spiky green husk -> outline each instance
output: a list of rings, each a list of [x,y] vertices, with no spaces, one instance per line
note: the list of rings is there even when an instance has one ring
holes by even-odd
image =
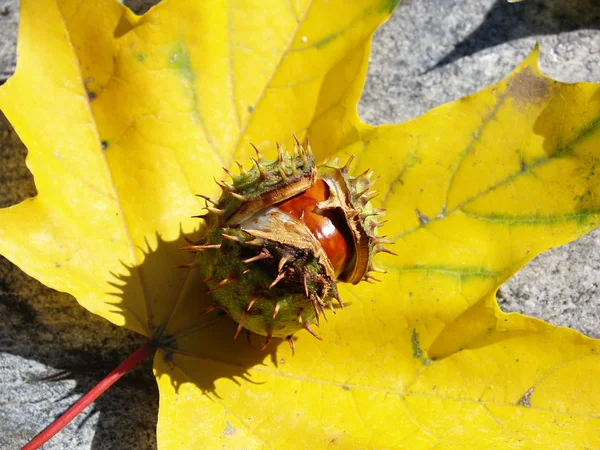
[[[321,244],[302,221],[288,216],[272,207],[309,189],[320,177],[329,187],[330,197],[318,205],[319,210],[334,210],[342,215],[353,241],[353,258],[337,279],[355,284],[362,280],[377,281],[368,271],[385,272],[372,266],[372,258],[378,252],[390,252],[381,245],[389,241],[376,236],[376,230],[385,211],[373,208],[369,202],[377,193],[371,189],[374,182],[370,181],[371,171],[354,178],[347,173],[352,157],[343,168],[337,163],[321,166],[317,172],[309,143],[303,147],[297,140],[293,154],[289,155],[278,145],[278,159],[266,160],[258,153],[251,169],[245,170],[240,164],[240,175],[235,175],[225,169],[233,182],[217,182],[222,189],[221,197],[216,200],[205,197],[208,213],[203,216],[207,226],[200,241],[187,249],[198,251],[196,263],[215,301],[215,306],[224,309],[239,325],[236,335],[243,328],[267,337],[267,344],[271,337],[286,337],[293,347],[292,334],[304,328],[318,338],[311,327],[322,315],[326,318],[326,309],[333,309],[333,299],[342,305],[338,294],[334,270]]]
[[[328,277],[318,259],[310,250],[297,248],[274,241],[256,238],[243,230],[225,227],[210,231],[206,237],[205,246],[221,246],[217,248],[208,248],[199,254],[197,263],[198,269],[204,277],[216,303],[243,327],[257,334],[285,338],[303,328],[310,330],[310,325],[318,321],[318,314],[322,313],[324,307],[332,308],[332,300],[338,295],[335,283]]]
[[[374,208],[369,201],[378,195],[378,191],[371,189],[377,180],[371,180],[373,172],[369,170],[358,176],[354,177],[349,174],[349,168],[354,157],[351,157],[344,166],[340,167],[337,160],[332,163],[326,164],[318,168],[318,178],[324,180],[330,188],[330,199],[317,205],[323,210],[334,209],[342,212],[344,216],[354,242],[354,253],[353,258],[344,272],[337,278],[341,281],[357,284],[361,281],[380,281],[369,272],[386,272],[373,266],[373,257],[379,252],[393,253],[382,245],[393,242],[376,235],[376,228],[386,223],[380,219],[386,214],[384,209]]]
[[[294,154],[290,155],[278,145],[278,158],[274,160],[263,159],[257,149],[257,158],[253,160],[253,166],[247,171],[240,165],[240,174],[236,175],[225,169],[233,183],[217,182],[223,191],[218,201],[204,197],[212,205],[207,207],[208,213],[204,216],[207,226],[212,229],[222,226],[235,226],[265,208],[299,194],[314,185],[316,178],[316,171],[314,157],[310,149],[300,145],[296,146]]]

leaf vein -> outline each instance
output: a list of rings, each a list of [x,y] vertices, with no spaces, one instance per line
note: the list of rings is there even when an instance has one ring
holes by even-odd
[[[122,225],[122,229],[125,237],[128,242],[130,257],[134,263],[137,269],[141,280],[141,270],[139,270],[140,261],[138,259],[132,237],[129,232],[129,228],[125,217],[123,209],[116,190],[108,162],[104,153],[100,147],[100,138],[94,113],[88,101],[85,104],[93,126],[92,128],[97,138],[97,148],[100,153],[109,183],[115,197],[115,203],[118,210]],[[77,55],[76,50],[63,15],[59,7],[59,16],[63,26],[68,43],[74,57],[77,61],[76,67],[83,90],[85,91],[85,84],[81,67],[81,63]],[[151,319],[150,300],[142,285],[142,288],[148,321],[148,324],[142,324],[142,326],[146,325],[146,331],[150,336],[152,331]]]
[[[311,0],[304,12],[301,18],[297,21],[297,25],[289,41],[272,73],[254,106],[255,112],[264,98],[267,89],[275,78],[276,75],[283,62],[286,58],[294,41],[314,2],[314,0]],[[258,114],[250,114],[245,123],[240,129],[238,137],[231,150],[231,153],[228,161],[226,167],[229,167],[233,162],[234,157],[238,147],[239,146],[246,131],[254,118]]]
[[[486,116],[481,118],[481,123],[477,130],[472,135],[470,140],[459,155],[451,171],[445,191],[442,209],[442,214],[447,208],[449,195],[455,181],[456,176],[464,161],[469,152],[473,150],[475,145],[479,140],[483,134],[487,126],[493,119],[504,102],[505,96],[501,96],[499,100],[489,112]]]
[[[235,117],[238,130],[241,130],[242,127],[235,94],[235,83],[233,67],[233,51],[231,38],[232,22],[232,0],[228,0],[227,6],[228,10],[227,15],[228,13],[228,56],[229,74],[228,79],[231,92],[230,98],[231,98],[233,108],[233,112]]]
[[[483,401],[473,398],[462,398],[407,391],[402,391],[394,389],[387,389],[382,387],[355,385],[325,380],[321,380],[299,375],[289,374],[277,371],[269,370],[261,367],[253,366],[251,370],[275,377],[285,378],[302,382],[312,383],[336,387],[343,389],[359,389],[363,390],[407,397],[429,398],[436,400],[441,400],[471,404],[521,408],[517,403],[507,403],[495,401]],[[171,348],[165,350],[185,357],[229,365],[240,368],[249,369],[246,366],[232,362]],[[543,408],[532,406],[527,409],[564,416],[578,417],[596,420],[600,420],[600,413],[596,414],[583,414],[564,411],[556,411],[549,408]]]
[[[599,115],[582,127],[579,134],[567,145],[553,154],[538,159],[523,170],[521,170],[512,174],[481,192],[457,205],[453,208],[447,211],[441,211],[441,213],[429,219],[427,223],[410,228],[399,234],[393,236],[393,239],[400,239],[422,228],[426,228],[430,224],[443,219],[457,212],[463,211],[466,206],[484,196],[503,186],[508,184],[527,173],[531,173],[535,169],[540,167],[560,157],[566,156],[572,153],[575,149],[577,145],[591,135],[600,125],[600,115]]]

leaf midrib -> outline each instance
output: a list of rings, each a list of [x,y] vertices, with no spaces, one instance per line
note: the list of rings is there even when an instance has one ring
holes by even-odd
[[[315,0],[311,0],[300,19],[297,21],[297,25],[287,45],[281,54],[281,56],[277,64],[274,68],[257,101],[256,100],[254,111],[250,115],[241,129],[227,159],[227,168],[232,165],[240,143],[254,117],[269,87],[273,81],[281,66],[296,38],[300,29],[304,23],[308,14],[313,6]],[[228,28],[228,39],[230,39],[231,30]],[[232,55],[230,52],[229,59],[231,64]],[[237,117],[237,106],[234,105],[236,115]]]
[[[105,155],[100,146],[101,139],[99,134],[96,120],[89,101],[85,101],[85,106],[89,115],[93,131],[96,136],[97,145],[96,149],[100,154],[106,173],[108,180],[120,218],[120,219],[129,250],[130,256],[134,265],[130,270],[137,270],[139,276],[141,291],[144,298],[144,302],[146,310],[147,322],[141,324],[146,330],[146,336],[150,337],[152,333],[152,325],[150,303],[142,272],[140,269],[141,264],[135,252],[135,247],[118,193],[115,186],[108,162]],[[84,93],[85,91],[85,85],[81,68],[81,62],[78,56],[66,21],[62,11],[56,2],[56,7],[66,36],[69,47],[77,63],[76,65],[79,81]]]
[[[393,236],[393,239],[400,239],[422,228],[426,228],[430,224],[440,221],[453,214],[462,210],[471,203],[488,194],[506,185],[538,168],[559,158],[572,154],[579,143],[589,137],[592,133],[600,124],[600,114],[581,128],[581,132],[567,144],[557,151],[550,155],[540,158],[525,168],[527,169],[517,171],[484,190],[456,205],[452,208],[446,211],[441,211],[433,217],[425,224],[411,228],[397,235]]]
[[[350,390],[355,389],[394,395],[402,397],[417,397],[473,404],[481,406],[492,405],[492,406],[513,407],[523,408],[543,412],[548,412],[553,414],[592,419],[600,419],[600,414],[594,415],[588,415],[561,411],[557,411],[547,408],[543,408],[531,406],[526,408],[515,403],[508,403],[489,401],[484,401],[476,399],[443,396],[425,393],[405,391],[357,384],[350,384],[324,380],[303,376],[268,370],[257,365],[252,367],[251,370],[275,377],[285,378],[297,381],[335,387],[346,390],[349,388]],[[222,364],[238,368],[249,369],[245,366],[230,361],[190,354],[189,352],[183,353],[175,349],[170,349],[169,351],[182,357],[192,358],[204,361]],[[173,359],[173,363],[180,371],[188,376],[186,371],[182,368]],[[588,356],[594,356],[598,357],[598,355],[585,355]],[[220,399],[212,399],[217,401]]]

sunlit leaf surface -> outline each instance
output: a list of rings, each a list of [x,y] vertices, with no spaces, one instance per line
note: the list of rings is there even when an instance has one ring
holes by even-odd
[[[22,1],[18,73],[0,89],[0,105],[29,149],[28,161],[40,195],[0,212],[0,251],[28,273],[53,288],[73,294],[82,306],[112,321],[158,341],[155,370],[161,394],[157,441],[162,448],[323,448],[517,448],[600,447],[599,343],[573,331],[498,310],[494,296],[498,287],[536,254],[576,238],[595,227],[599,221],[600,89],[595,83],[565,85],[544,77],[537,68],[537,50],[504,81],[472,96],[445,105],[403,125],[372,127],[359,122],[355,111],[366,70],[371,34],[389,15],[396,1],[166,1],[139,18],[114,1]],[[204,205],[193,194],[218,192],[213,177],[236,160],[247,162],[250,141],[271,154],[277,141],[288,144],[293,134],[310,137],[318,159],[356,154],[355,174],[371,167],[380,175],[378,205],[388,209],[387,235],[395,240],[398,257],[380,255],[378,263],[388,271],[380,284],[342,287],[347,308],[321,326],[322,343],[305,333],[297,334],[297,353],[275,341],[263,352],[232,338],[236,325],[223,315],[196,316],[211,302],[194,271],[174,268],[191,260],[189,254],[176,250],[200,228],[195,216]]]

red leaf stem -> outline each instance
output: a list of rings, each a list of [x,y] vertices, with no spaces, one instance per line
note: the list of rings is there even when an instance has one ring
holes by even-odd
[[[126,373],[147,357],[153,353],[153,347],[151,342],[147,342],[133,353],[115,369],[102,380],[63,414],[25,446],[21,450],[35,450],[45,443],[74,419],[80,413]]]

